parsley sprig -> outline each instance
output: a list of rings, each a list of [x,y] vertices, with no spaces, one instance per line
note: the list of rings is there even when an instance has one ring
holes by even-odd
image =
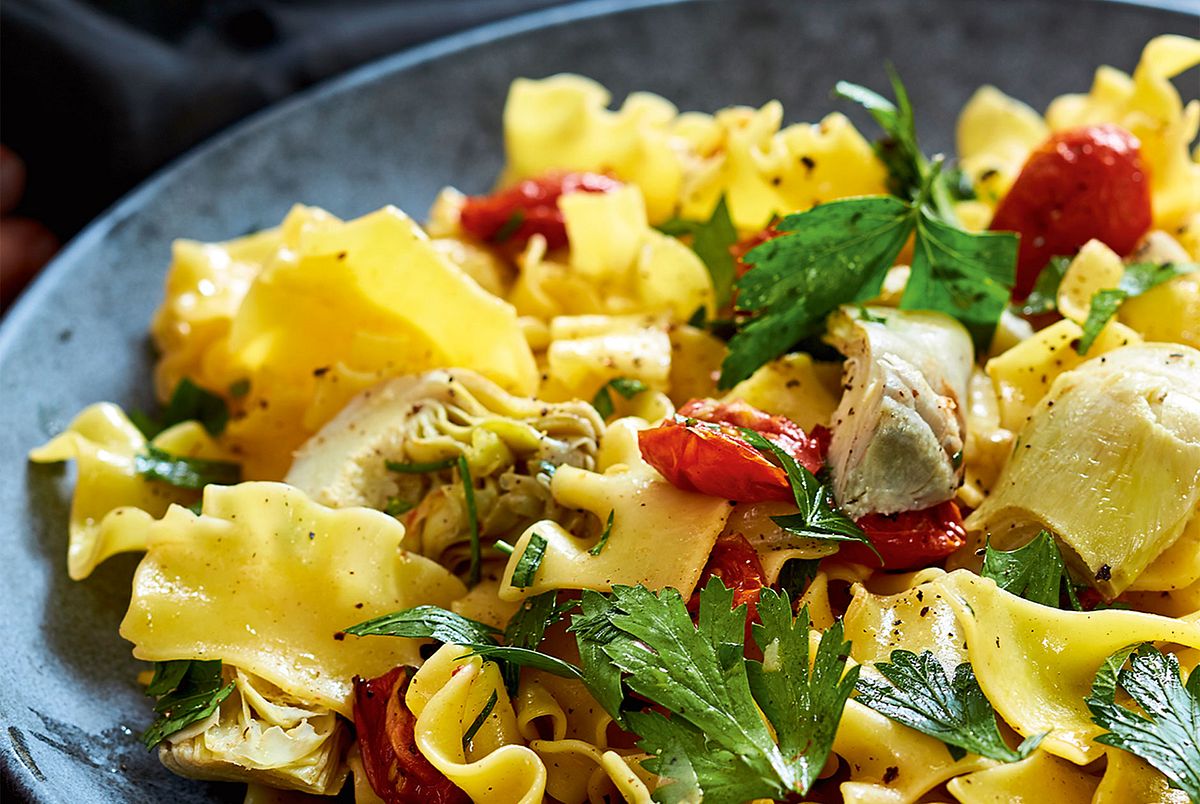
[[[1193,802],[1200,802],[1200,672],[1192,670],[1186,686],[1182,683],[1180,666],[1176,655],[1163,653],[1149,644],[1126,648],[1114,654],[1101,666],[1086,702],[1094,722],[1108,730],[1095,741],[1132,753],[1143,759],[1163,774],[1172,786],[1186,792]],[[1136,711],[1115,702],[1117,688],[1124,690],[1142,711]]]
[[[648,389],[646,384],[637,378],[618,377],[608,382],[599,389],[593,398],[592,405],[602,417],[606,420],[612,416],[615,411],[614,401],[610,391],[615,391],[628,401]]]
[[[788,532],[807,538],[830,541],[855,542],[864,545],[883,561],[882,557],[860,527],[833,502],[831,490],[806,468],[798,464],[791,455],[752,429],[744,428],[740,432],[750,445],[775,457],[785,470],[799,514],[772,516],[772,521]]]
[[[1000,551],[987,544],[981,576],[994,580],[1001,589],[1045,606],[1059,607],[1064,594],[1071,608],[1077,611],[1082,609],[1076,591],[1076,587],[1067,571],[1061,551],[1056,541],[1048,531],[1043,530],[1026,545],[1011,551]]]
[[[737,281],[739,317],[718,385],[728,389],[799,342],[822,331],[827,316],[841,304],[867,301],[878,294],[886,275],[910,236],[914,239],[912,264],[900,307],[943,312],[959,320],[970,331],[978,352],[987,348],[1008,300],[1014,277],[1018,242],[1015,234],[1002,232],[970,233],[960,228],[953,211],[953,189],[939,159],[926,159],[917,143],[912,109],[900,79],[892,73],[896,105],[866,88],[843,82],[837,85],[837,94],[866,106],[887,135],[875,149],[889,171],[890,196],[841,199],[784,218],[777,228],[785,234],[756,247],[743,258],[755,266]]]
[[[728,303],[731,297],[735,270],[735,261],[729,249],[738,242],[738,234],[729,212],[726,197],[722,195],[708,220],[697,221],[674,218],[658,226],[659,230],[674,237],[690,236],[692,249],[706,266],[714,287],[716,306],[719,310]]]
[[[1027,737],[1015,751],[1004,742],[998,730],[995,711],[980,688],[970,664],[966,662],[956,666],[952,681],[931,651],[924,651],[919,655],[903,649],[891,652],[891,662],[878,662],[874,667],[887,682],[869,676],[858,680],[856,700],[893,720],[944,742],[953,758],[960,759],[968,752],[1003,762],[1012,762],[1027,757],[1045,737],[1044,733]]]

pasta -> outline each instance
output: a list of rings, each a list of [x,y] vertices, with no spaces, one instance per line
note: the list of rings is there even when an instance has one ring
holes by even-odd
[[[871,110],[887,136],[873,145],[843,114],[785,127],[778,102],[698,114],[640,92],[613,110],[602,86],[572,74],[514,81],[503,114],[507,163],[493,194],[472,197],[445,188],[422,226],[393,206],[346,222],[315,207],[295,206],[278,227],[223,243],[177,242],[152,333],[160,353],[153,382],[165,409],[157,425],[107,402],[90,406],[30,460],[77,463],[69,524],[68,575],[80,581],[115,553],[141,553],[120,633],[153,669],[144,680],[159,717],[141,738],[171,771],[193,778],[247,782],[249,804],[352,796],[358,804],[843,801],[861,804],[1200,801],[1200,675],[1200,164],[1194,151],[1200,100],[1182,97],[1171,79],[1200,63],[1200,41],[1165,35],[1149,42],[1132,76],[1102,66],[1088,94],[1061,96],[1042,114],[988,86],[975,92],[956,129],[961,177],[920,151],[904,86],[894,78],[895,102],[843,82],[836,93]]]

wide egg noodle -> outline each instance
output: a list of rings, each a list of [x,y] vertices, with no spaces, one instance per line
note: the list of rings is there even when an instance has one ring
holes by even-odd
[[[741,400],[772,414],[785,416],[798,424],[807,431],[818,425],[828,427],[842,395],[841,378],[841,366],[836,363],[817,362],[807,353],[791,353],[766,364],[754,372],[750,377],[734,386],[724,397],[729,400]]]
[[[608,544],[595,556],[590,553],[596,541],[576,536],[556,522],[547,520],[534,524],[520,537],[507,566],[500,591],[501,600],[514,600],[554,589],[591,589],[608,592],[614,584],[643,585],[655,590],[671,586],[690,596],[710,552],[731,511],[728,501],[677,489],[641,458],[636,432],[647,426],[645,421],[629,417],[610,424],[602,444],[596,473],[568,466],[558,468],[550,487],[556,501],[566,507],[589,511],[604,523],[612,512],[613,526]],[[547,541],[543,559],[528,588],[512,586],[512,575],[534,533]]]
[[[405,529],[391,516],[361,508],[333,510],[317,504],[297,489],[277,483],[251,482],[229,487],[207,487],[200,517],[177,505],[147,527],[147,551],[134,576],[131,603],[119,630],[134,646],[134,657],[149,661],[217,658],[262,678],[301,701],[330,708],[348,717],[351,712],[351,677],[379,677],[399,663],[419,663],[418,642],[394,638],[346,636],[343,629],[363,620],[420,604],[447,606],[466,591],[462,584],[440,565],[401,549]]]
[[[556,317],[550,321],[551,342],[546,353],[546,379],[542,393],[549,399],[591,399],[604,384],[617,378],[642,381],[647,388],[658,391],[668,391],[673,354],[666,321],[654,317],[589,315]]]
[[[48,463],[76,459],[78,469],[69,522],[68,573],[73,580],[81,580],[89,576],[96,566],[115,554],[145,550],[148,524],[164,514],[172,503],[189,504],[198,498],[198,493],[146,478],[136,471],[135,456],[144,452],[148,444],[177,456],[228,461],[230,456],[194,421],[184,422],[167,429],[148,442],[117,405],[97,402],[78,414],[65,431],[44,445],[31,451],[29,457],[33,462]]]
[[[1043,606],[1000,590],[993,582],[961,569],[947,575],[940,583],[956,613],[969,658],[983,692],[1004,720],[1023,736],[1049,732],[1039,747],[1052,754],[1082,766],[1102,755],[1104,747],[1092,739],[1104,730],[1094,724],[1084,703],[1098,668],[1111,653],[1137,642],[1165,642],[1200,648],[1200,624],[1132,611],[1111,609],[1088,612],[1063,611]]]
[[[1001,801],[1010,804],[1038,804],[1049,801],[1059,804],[1091,804],[1099,779],[1086,773],[1081,768],[1042,751],[1035,751],[1025,759],[980,770],[954,778],[946,785],[949,792],[962,804],[996,804]],[[1152,799],[1138,799],[1145,802]]]
[[[546,787],[546,769],[536,754],[523,744],[512,705],[496,664],[467,656],[469,650],[448,643],[440,648],[413,677],[405,702],[416,718],[414,730],[417,745],[421,752],[439,771],[476,801],[530,804],[541,802]],[[465,747],[463,737],[494,693],[497,702],[469,744]]]

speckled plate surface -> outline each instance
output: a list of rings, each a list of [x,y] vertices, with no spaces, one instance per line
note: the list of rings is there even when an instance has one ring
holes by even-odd
[[[618,99],[638,88],[663,94],[684,109],[712,110],[724,105],[782,99],[789,120],[815,120],[836,106],[828,93],[838,78],[884,87],[884,61],[894,62],[908,83],[926,149],[951,149],[955,115],[977,85],[990,82],[1040,108],[1059,92],[1087,90],[1095,66],[1106,63],[1131,70],[1145,41],[1166,31],[1196,35],[1197,17],[1184,11],[1081,0],[780,0],[716,2],[593,2],[552,10],[470,32],[375,63],[253,118],[169,167],[105,214],[68,247],[0,326],[0,561],[5,643],[0,664],[0,760],[8,792],[37,801],[189,802],[239,800],[242,787],[176,779],[135,740],[152,716],[135,676],[141,668],[117,633],[137,557],[119,556],[82,583],[68,581],[65,566],[67,513],[73,476],[70,467],[29,466],[24,454],[65,426],[76,411],[98,399],[148,407],[152,359],[145,332],[160,296],[172,238],[224,239],[277,223],[294,202],[322,205],[341,216],[354,216],[391,202],[420,217],[444,183],[477,193],[488,187],[502,163],[500,116],[507,85],[513,77],[576,71],[606,83]]]

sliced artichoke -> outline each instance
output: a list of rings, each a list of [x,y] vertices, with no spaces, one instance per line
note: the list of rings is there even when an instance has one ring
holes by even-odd
[[[256,783],[321,795],[335,795],[343,785],[347,772],[343,759],[350,737],[346,723],[329,709],[296,700],[265,680],[228,666],[225,673],[235,682],[235,689],[211,718],[168,737],[160,746],[158,755],[165,766],[176,774],[196,779]]]
[[[965,440],[965,402],[973,358],[972,342],[966,330],[955,320],[941,313],[899,310],[883,307],[844,307],[831,317],[828,340],[847,357],[843,384],[845,392],[833,418],[833,435],[829,457],[836,500],[852,517],[923,509],[952,498],[962,479],[962,452]]]
[[[1066,547],[1074,571],[1110,598],[1121,593],[1178,539],[1197,509],[1200,492],[1200,351],[1177,344],[1150,343],[1123,347],[1091,360],[1060,376],[1034,410],[1029,423],[1020,431],[1013,456],[1003,470],[992,495],[967,519],[967,528],[1002,549],[1012,549],[1030,540],[1042,527],[1054,533]]]
[[[441,370],[390,380],[363,392],[298,451],[286,480],[330,507],[363,506],[386,510],[390,505],[413,509],[407,518],[406,547],[450,566],[465,558],[469,532],[467,507],[462,484],[454,468],[415,473],[389,471],[387,463],[439,463],[465,455],[475,489],[475,500],[481,534],[493,540],[518,535],[529,525],[546,517],[568,522],[583,515],[562,509],[551,497],[545,464],[593,468],[604,423],[591,405],[581,401],[552,403],[512,396],[490,381],[468,370]]]

